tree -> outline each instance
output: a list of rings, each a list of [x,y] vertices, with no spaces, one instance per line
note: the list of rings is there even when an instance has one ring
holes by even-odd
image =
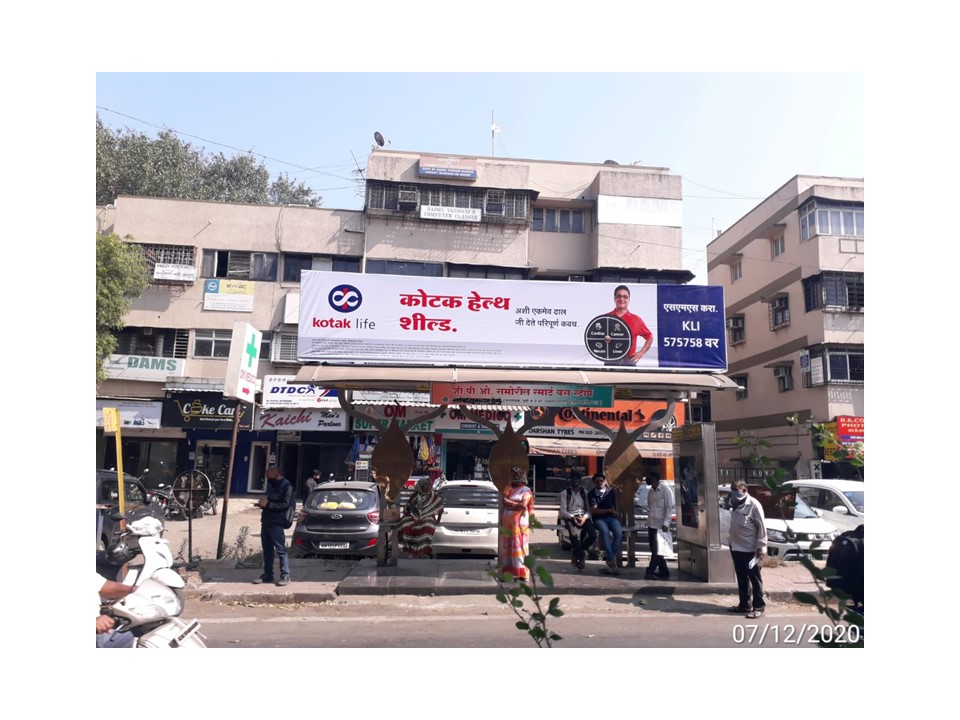
[[[114,332],[124,327],[124,317],[129,310],[133,299],[139,296],[148,285],[148,264],[137,247],[125,241],[114,233],[109,235],[97,233],[96,238],[97,263],[96,350],[96,381],[98,385],[104,380],[103,362],[116,349],[117,341]]]
[[[322,198],[302,182],[293,182],[285,172],[272,181],[264,163],[256,160],[252,154],[242,153],[229,157],[221,153],[211,154],[182,141],[172,131],[160,131],[154,139],[134,130],[114,131],[104,126],[98,114],[96,128],[96,202],[100,205],[110,204],[120,195],[144,196],[222,202],[233,202],[257,204],[297,204],[320,208]]]

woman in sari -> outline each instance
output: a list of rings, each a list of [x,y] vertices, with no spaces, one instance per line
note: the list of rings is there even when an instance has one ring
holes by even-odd
[[[534,510],[533,494],[527,485],[527,476],[522,468],[514,467],[511,470],[511,482],[504,490],[502,518],[502,528],[508,532],[501,534],[500,547],[501,572],[509,572],[515,579],[529,580],[529,570],[523,563],[529,553],[530,517]]]
[[[417,484],[415,490],[406,505],[398,527],[398,540],[401,549],[407,556],[416,558],[433,557],[432,543],[436,528],[444,509],[442,499],[433,489],[431,478],[423,478]]]

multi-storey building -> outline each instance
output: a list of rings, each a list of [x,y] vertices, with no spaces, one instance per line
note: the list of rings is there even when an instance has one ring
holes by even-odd
[[[300,278],[303,270],[489,278],[669,284],[687,284],[693,275],[681,267],[682,179],[663,168],[419,154],[377,149],[368,158],[365,207],[362,211],[202,202],[125,196],[97,210],[97,232],[116,233],[141,246],[150,264],[153,282],[128,313],[117,352],[107,364],[108,379],[98,390],[98,408],[118,405],[123,419],[123,469],[136,475],[149,468],[153,482],[170,478],[170,472],[196,467],[215,475],[226,466],[235,404],[221,395],[234,322],[241,319],[264,333],[258,376],[264,380],[263,412],[242,414],[232,490],[242,492],[259,490],[265,462],[274,461],[298,484],[314,468],[343,477],[345,458],[356,449],[356,436],[338,404],[323,397],[323,388],[285,387],[284,379],[296,375]],[[113,446],[98,428],[97,465],[110,468],[116,461]]]
[[[708,284],[724,286],[728,343],[728,376],[740,385],[739,393],[717,393],[712,399],[712,418],[718,430],[718,458],[721,463],[738,463],[748,452],[732,442],[739,432],[771,443],[762,453],[800,477],[846,475],[852,470],[846,462],[821,463],[825,456],[806,433],[789,428],[786,417],[796,414],[800,421],[836,422],[840,440],[862,441],[864,408],[864,180],[796,175],[708,245]]]

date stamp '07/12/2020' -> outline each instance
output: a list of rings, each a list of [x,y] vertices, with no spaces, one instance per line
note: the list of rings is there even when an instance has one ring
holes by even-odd
[[[780,625],[766,623],[764,624],[737,624],[732,627],[732,638],[735,644],[752,644],[761,645],[766,641],[776,644],[816,644],[821,641],[842,644],[858,644],[861,638],[861,628],[856,625],[846,625],[835,626],[828,624],[802,624],[798,626],[790,624]]]

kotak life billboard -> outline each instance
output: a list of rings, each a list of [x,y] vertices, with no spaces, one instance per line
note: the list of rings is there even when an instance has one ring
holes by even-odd
[[[298,343],[298,360],[347,364],[386,364],[524,367],[555,367],[726,371],[723,292],[722,287],[494,280],[306,271],[302,272]],[[642,351],[649,337],[649,349]]]

